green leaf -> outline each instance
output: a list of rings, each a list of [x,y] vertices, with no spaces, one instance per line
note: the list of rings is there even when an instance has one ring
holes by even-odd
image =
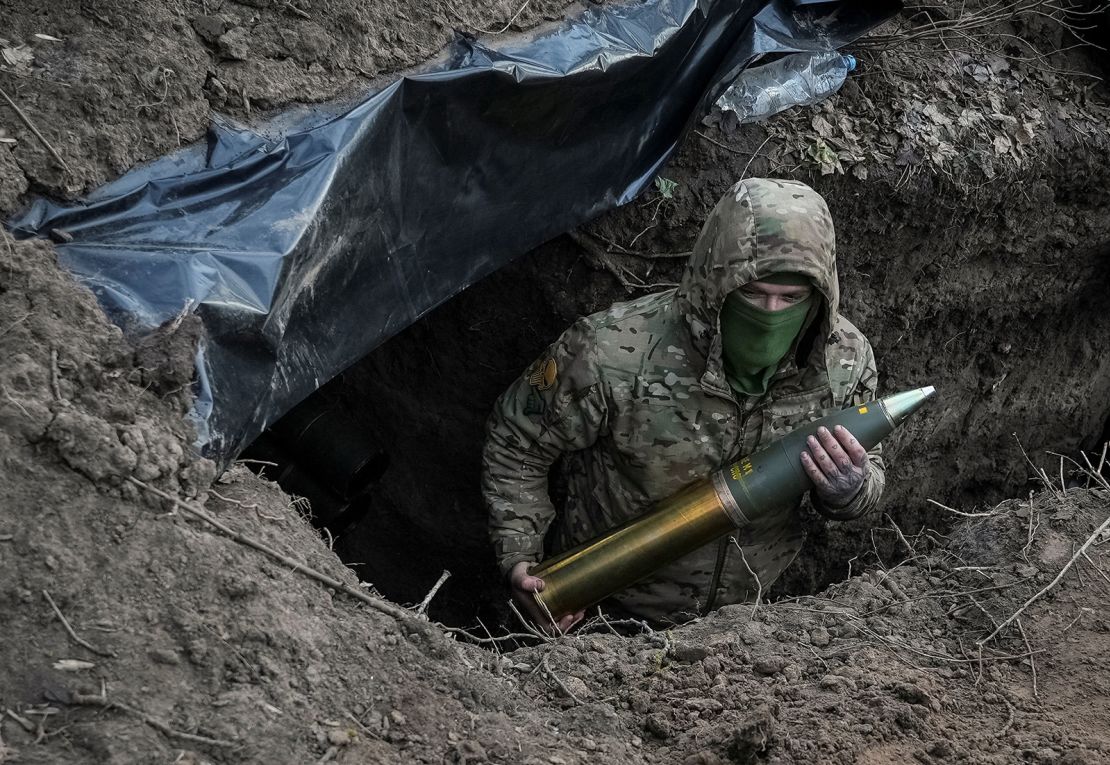
[[[668,200],[673,199],[674,192],[678,186],[678,182],[660,176],[655,179],[655,185],[660,194],[663,198]]]
[[[820,138],[819,138],[807,148],[806,153],[809,159],[815,163],[820,169],[821,173],[825,175],[844,172],[840,160],[839,154]]]

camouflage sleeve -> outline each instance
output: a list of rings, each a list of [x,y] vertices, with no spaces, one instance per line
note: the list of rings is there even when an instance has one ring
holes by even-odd
[[[877,508],[885,485],[885,466],[882,456],[882,447],[881,443],[868,451],[868,473],[860,490],[848,504],[842,507],[830,507],[821,502],[815,493],[811,494],[811,499],[815,507],[826,517],[836,520],[848,520],[861,517],[870,513]],[[861,371],[851,390],[848,399],[842,404],[844,408],[869,402],[878,398],[878,377],[876,363],[872,348],[865,340],[864,363],[858,366]]]
[[[548,492],[548,470],[563,452],[583,449],[593,444],[606,427],[607,407],[593,330],[586,320],[580,319],[499,397],[487,422],[482,471],[482,490],[489,512],[489,528],[499,567],[504,576],[519,561],[538,562],[542,558],[544,536],[556,513]]]

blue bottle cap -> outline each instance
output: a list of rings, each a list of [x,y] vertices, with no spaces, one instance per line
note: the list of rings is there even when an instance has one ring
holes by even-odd
[[[857,66],[857,59],[852,55],[848,54],[844,54],[842,57],[847,70],[848,72],[855,70]]]

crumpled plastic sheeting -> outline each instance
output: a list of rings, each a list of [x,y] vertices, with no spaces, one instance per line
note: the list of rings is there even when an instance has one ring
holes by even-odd
[[[343,113],[323,117],[293,112],[256,132],[217,118],[206,142],[134,170],[73,206],[39,199],[10,225],[19,236],[53,235],[64,266],[93,290],[109,315],[130,331],[146,331],[186,311],[197,311],[207,331],[198,356],[198,395],[193,414],[205,454],[225,463],[285,412],[349,365],[444,301],[522,253],[633,198],[656,176],[684,133],[749,62],[768,54],[841,46],[892,14],[899,3],[808,3],[743,0],[648,0],[640,3],[589,8],[549,33],[493,49],[471,38],[459,38],[440,67],[401,78]]]

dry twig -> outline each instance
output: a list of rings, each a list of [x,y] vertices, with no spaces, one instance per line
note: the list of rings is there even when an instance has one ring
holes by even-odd
[[[70,698],[71,703],[82,706],[94,706],[106,709],[119,709],[137,717],[148,725],[169,737],[204,745],[222,748],[236,747],[236,742],[223,739],[218,739],[176,730],[160,719],[152,716],[141,709],[122,702],[108,700],[106,695],[103,691],[100,695],[73,693]]]
[[[516,12],[505,24],[501,29],[495,31],[481,28],[477,30],[487,34],[496,35],[501,34],[508,30],[512,24],[516,22],[516,21],[528,6],[532,0],[525,0],[525,1]]]
[[[546,635],[533,626],[523,615],[520,611],[515,602],[510,599],[508,605],[518,620],[525,629],[532,637],[541,639],[545,642],[551,642],[554,638],[550,635]]]
[[[1032,689],[1034,698],[1039,697],[1038,686],[1038,678],[1036,664],[1029,641],[1021,621],[1019,617],[1016,623],[1027,651],[1029,654],[1029,659],[1032,676]]]
[[[751,612],[751,620],[755,620],[761,601],[763,588],[759,578],[748,563],[743,549],[739,544],[735,537],[728,537],[732,544],[739,550],[743,564],[748,572],[756,583],[757,589],[756,599]]]
[[[19,715],[7,707],[4,711],[7,715],[22,727],[27,733],[35,733],[35,725],[25,718]]]
[[[1080,607],[1079,612],[1076,617],[1063,628],[1062,632],[1065,633],[1071,629],[1076,623],[1078,623],[1083,616],[1085,612],[1092,610],[1086,607]]]
[[[1096,563],[1088,554],[1085,550],[1082,555],[1100,576],[1110,584],[1110,577]]]
[[[452,634],[461,635],[468,640],[480,644],[492,644],[495,648],[498,643],[512,640],[527,639],[535,639],[536,635],[529,633],[509,633],[495,637],[482,625],[487,633],[487,637],[482,637],[474,634],[463,628],[442,625],[442,629]]]
[[[436,582],[415,611],[417,616],[423,616],[429,604],[442,586],[451,575],[449,571],[444,569],[442,573]]]
[[[976,513],[968,513],[956,510],[932,499],[927,498],[926,502],[930,503],[946,511],[962,517],[974,518],[979,517],[990,517],[996,514],[994,510],[986,512]]]
[[[20,119],[36,137],[42,145],[67,172],[71,172],[69,166],[57,151],[42,134],[30,119],[8,94],[2,89],[0,89],[0,95],[15,112]]]
[[[282,7],[291,13],[303,19],[311,20],[312,16],[307,12],[290,2],[286,2]]]
[[[1016,619],[1030,606],[1059,583],[1080,557],[1103,532],[1110,527],[1110,516],[1105,520],[1083,543],[1052,581],[1025,602],[1018,610],[999,625],[990,635],[976,643],[981,646],[992,639],[1004,628]]]
[[[43,590],[42,593],[45,598],[69,635],[75,642],[93,653],[103,657],[115,657],[114,653],[95,647],[87,641],[78,636],[47,590]]]
[[[629,292],[640,290],[660,289],[676,286],[676,283],[666,282],[648,283],[631,271],[613,260],[613,255],[589,236],[576,231],[571,231],[566,234],[587,253],[587,259],[592,265],[608,272],[615,277],[624,289]],[[650,226],[635,237],[630,244],[634,244],[636,239],[652,227]],[[627,254],[629,250],[624,247],[620,248]]]
[[[889,514],[885,514],[887,519],[899,538],[906,547],[910,554],[911,558],[915,558],[919,557],[917,551],[908,541],[901,530]]]
[[[1015,709],[1009,701],[1003,697],[1003,701],[1005,702],[1008,709],[1008,719],[1004,726],[995,735],[999,737],[1006,733],[1013,725],[1015,720]]]
[[[1027,542],[1023,547],[1021,552],[1024,560],[1029,564],[1028,553],[1031,547],[1036,530],[1039,528],[1039,517],[1036,525],[1034,525],[1034,517],[1036,513],[1033,499],[1034,493],[1030,491],[1029,498],[1029,522],[1027,532]]]
[[[545,653],[541,661],[541,666],[549,676],[558,686],[576,705],[581,704],[581,702],[577,697],[555,673],[551,668],[548,662],[548,654]]]
[[[740,178],[742,181],[748,177],[748,172],[757,156],[761,156],[761,152],[770,140],[772,136],[769,134],[756,150],[752,154],[741,173]]]
[[[1028,455],[1016,433],[1011,433],[1020,450],[1025,460],[1046,489],[1052,492],[1055,497],[1061,498],[1045,471],[1034,464]],[[1061,490],[1066,491],[1062,485]]]
[[[60,373],[58,361],[58,350],[51,348],[51,387],[54,398],[58,401],[63,400],[60,388]]]
[[[401,620],[409,620],[414,617],[406,609],[383,600],[377,599],[355,588],[314,569],[279,552],[257,540],[232,529],[214,518],[205,511],[129,475],[128,481],[162,498],[172,502],[175,506],[206,523],[234,541],[258,551],[302,574],[334,590],[354,598],[389,616]]]
[[[4,240],[8,252],[14,259],[15,253],[15,249],[9,234],[3,224],[0,224],[0,235]]]

